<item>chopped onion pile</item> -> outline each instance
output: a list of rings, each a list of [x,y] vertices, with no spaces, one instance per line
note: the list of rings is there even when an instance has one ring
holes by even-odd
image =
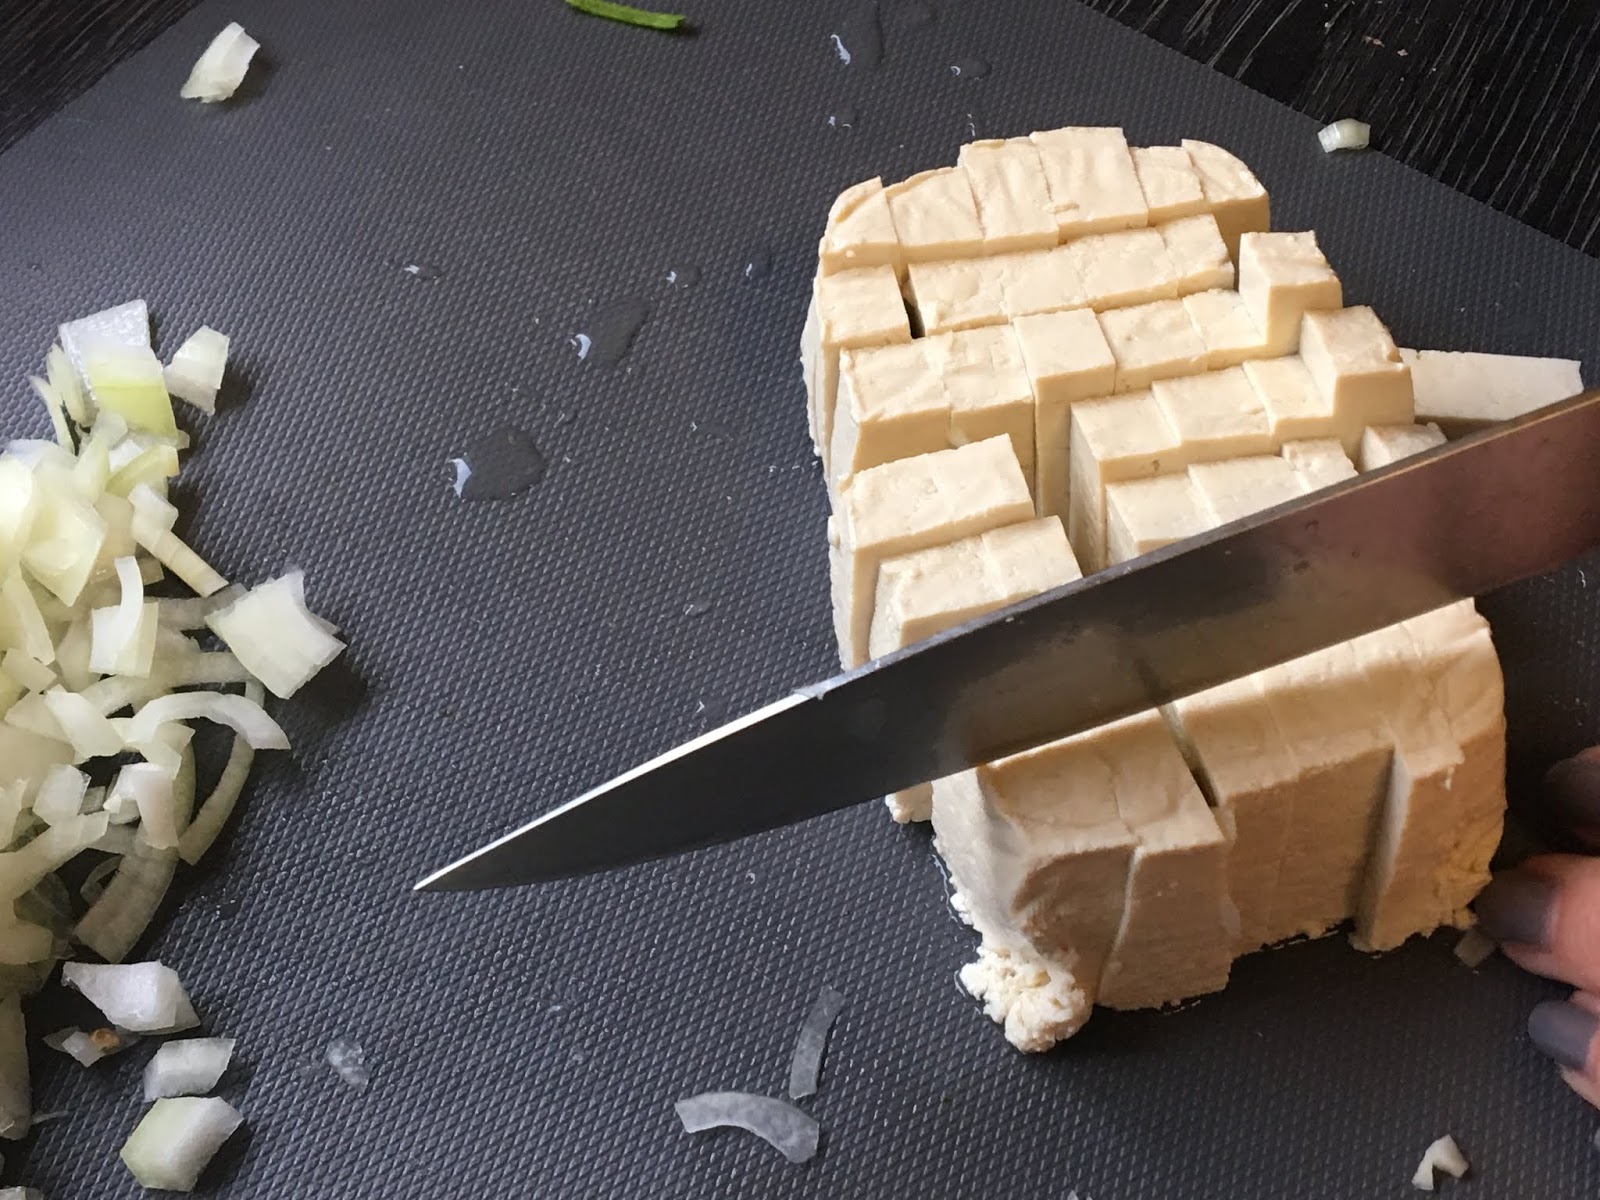
[[[821,1130],[815,1120],[787,1101],[748,1092],[710,1092],[676,1101],[675,1108],[685,1132],[694,1133],[716,1128],[730,1127],[743,1129],[765,1140],[792,1162],[805,1162],[816,1155]]]
[[[160,1047],[147,1065],[144,1075],[144,1097],[147,1101],[178,1096],[197,1095],[211,1090],[221,1078],[232,1057],[234,1040],[230,1038],[195,1038],[167,1043]]]
[[[230,22],[208,45],[194,66],[180,93],[181,97],[211,103],[221,102],[231,97],[243,81],[251,61],[259,46],[236,22]]]
[[[1335,122],[1321,129],[1318,136],[1323,151],[1329,153],[1342,150],[1359,150],[1368,148],[1370,140],[1370,125],[1353,119],[1347,118]]]
[[[243,1121],[238,1112],[226,1101],[215,1097],[177,1097],[157,1100],[121,1149],[120,1156],[139,1183],[146,1188],[192,1192],[203,1169]]]
[[[1451,1135],[1445,1135],[1434,1142],[1428,1147],[1412,1179],[1413,1185],[1418,1189],[1431,1192],[1435,1189],[1435,1169],[1439,1170],[1456,1179],[1464,1178],[1470,1166]]]

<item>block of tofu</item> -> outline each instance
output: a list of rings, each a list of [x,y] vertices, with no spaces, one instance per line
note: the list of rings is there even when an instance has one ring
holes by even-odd
[[[1209,213],[1165,222],[1157,227],[1172,263],[1179,296],[1215,289],[1228,289],[1234,286],[1236,275],[1235,267],[1214,216]]]
[[[1213,144],[1195,140],[1184,140],[1181,145],[1189,155],[1199,178],[1209,210],[1216,219],[1231,256],[1237,263],[1241,236],[1245,233],[1264,231],[1270,228],[1270,211],[1268,193],[1247,166],[1233,154]]]
[[[1142,228],[1085,236],[1063,246],[1057,252],[1066,256],[1083,285],[1089,306],[1098,311],[1177,297],[1177,277],[1162,237],[1155,229]]]
[[[914,264],[908,268],[908,289],[925,335],[1003,323],[1018,316],[1087,306],[1087,294],[1070,261],[1057,250],[1023,252],[970,259]]]
[[[1445,436],[1437,424],[1430,423],[1425,425],[1413,424],[1369,427],[1363,433],[1358,452],[1358,462],[1362,471],[1373,470],[1444,444]]]
[[[1318,246],[1314,232],[1248,232],[1242,235],[1238,253],[1238,294],[1263,334],[1267,357],[1293,354],[1298,347],[1302,318],[1309,312],[1341,309],[1343,302],[1342,285]]]
[[[1032,500],[1009,438],[997,437],[963,447],[904,459],[861,471],[841,485],[830,530],[830,568],[835,626],[843,666],[850,668],[866,662],[879,565],[885,559],[1027,520],[1033,516]]]
[[[1220,990],[1226,985],[1238,931],[1238,917],[1228,895],[1228,844],[1161,715],[1152,710],[1098,730],[1097,748],[1111,768],[1119,818],[1137,840],[1129,871],[1120,925],[1100,976],[1097,1002],[1114,1010],[1153,1007]]]
[[[1030,135],[1040,154],[1060,240],[1064,241],[1094,233],[1147,226],[1148,212],[1132,156],[1121,128],[1069,127]]]
[[[1335,425],[1334,433],[1351,456],[1358,452],[1362,433],[1368,426],[1408,424],[1413,420],[1413,400],[1409,368],[1402,361],[1388,331],[1370,308],[1363,306],[1324,312],[1310,312],[1302,320],[1300,355],[1319,390],[1332,406]]]
[[[1107,565],[1105,490],[1107,485],[1181,471],[1187,464],[1179,437],[1150,391],[1138,391],[1078,402],[1071,409],[1069,538],[1084,571],[1100,570]]]
[[[1308,370],[1297,356],[1251,360],[1242,364],[1243,371],[1264,406],[1275,443],[1324,438],[1335,430],[1332,403],[1317,387]]]
[[[1280,454],[1295,468],[1305,492],[1314,492],[1352,478],[1357,474],[1355,465],[1345,453],[1339,441],[1333,438],[1323,438],[1284,442]]]
[[[1275,449],[1271,428],[1263,403],[1239,366],[1224,370],[1159,380],[1149,386],[1152,394],[1166,416],[1168,426],[1176,432],[1189,463],[1268,453]]]
[[[1187,474],[1152,477],[1109,485],[1106,489],[1107,526],[1107,557],[1110,564],[1118,563],[1205,531],[1209,526],[1201,502]]]
[[[1066,518],[1070,501],[1069,450],[1071,407],[1078,401],[1111,393],[1115,382],[1117,365],[1095,314],[1081,309],[1019,317],[1013,323],[1020,345],[1034,400],[1034,489],[1038,515]]]
[[[962,145],[957,163],[966,173],[975,202],[985,253],[991,255],[1009,252],[1053,247],[1057,241],[1056,220],[1038,151],[1027,137],[1002,140],[984,140]]]
[[[1146,204],[1148,220],[1151,225],[1209,212],[1198,175],[1188,154],[1181,146],[1158,146],[1131,149],[1135,170]]]
[[[830,210],[826,228],[819,247],[819,265],[822,274],[872,266],[889,266],[899,273],[903,266],[900,249],[881,178],[874,178],[854,185],[842,192]]]
[[[815,451],[825,462],[832,431],[832,419],[837,387],[838,357],[842,349],[911,341],[910,324],[894,270],[886,265],[819,275],[814,282],[812,303],[802,335],[801,356],[806,378],[809,423]]]
[[[1208,369],[1215,370],[1238,365],[1248,360],[1266,357],[1268,352],[1265,338],[1252,315],[1247,309],[1238,293],[1230,290],[1213,289],[1185,296],[1182,301],[1206,348],[1206,362]]]
[[[1235,954],[1249,953],[1267,944],[1278,873],[1285,848],[1299,768],[1267,703],[1259,677],[1250,676],[1186,698],[1164,708],[1164,713],[1231,846],[1228,861],[1228,893],[1237,910],[1239,925]]]
[[[1417,420],[1437,422],[1449,437],[1457,437],[1493,423],[1518,417],[1583,391],[1580,363],[1572,360],[1458,352],[1401,349],[1401,357],[1411,367]]]
[[[1387,795],[1392,751],[1387,730],[1372,718],[1382,705],[1347,642],[1264,671],[1259,676],[1270,708],[1295,759],[1299,773],[1273,907],[1265,938],[1268,943],[1299,935],[1319,937],[1354,913],[1361,890],[1366,857]]]
[[[1304,493],[1299,475],[1287,461],[1276,455],[1267,454],[1230,458],[1221,461],[1196,463],[1189,466],[1188,475],[1201,502],[1203,514],[1210,525],[1219,526],[1276,505],[1300,498]]]
[[[975,200],[965,172],[958,167],[925,171],[886,188],[886,196],[903,256],[908,263],[968,257],[983,253],[983,237]]]
[[[1205,369],[1206,348],[1180,300],[1166,300],[1127,308],[1111,310],[1098,314],[1100,325],[1116,363],[1115,391],[1122,392],[1147,388],[1156,380],[1194,374]]]

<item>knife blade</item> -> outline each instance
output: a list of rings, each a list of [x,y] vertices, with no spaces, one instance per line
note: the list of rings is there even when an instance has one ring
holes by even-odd
[[[419,882],[418,890],[472,890],[548,881],[655,859],[762,832],[862,802],[1118,719],[1558,566],[1600,545],[1600,391],[1590,391],[1536,413],[1087,577],[797,692],[654,759],[542,816]]]

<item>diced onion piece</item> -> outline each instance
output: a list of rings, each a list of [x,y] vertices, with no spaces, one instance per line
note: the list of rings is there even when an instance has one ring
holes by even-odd
[[[82,1066],[88,1067],[136,1043],[139,1039],[138,1035],[112,1028],[101,1028],[86,1032],[74,1026],[46,1036],[43,1040],[46,1045],[71,1056]]]
[[[0,914],[0,965],[23,966],[49,958],[54,950],[55,937],[48,928],[25,920],[9,919]]]
[[[191,1193],[205,1167],[243,1120],[236,1110],[224,1100],[214,1097],[178,1097],[158,1100],[140,1122],[119,1152],[121,1159],[143,1187]]]
[[[1428,1147],[1411,1181],[1418,1189],[1432,1192],[1435,1186],[1435,1168],[1457,1179],[1463,1178],[1469,1170],[1469,1164],[1451,1135],[1445,1135],[1434,1142]]]
[[[170,887],[178,855],[170,849],[155,849],[144,837],[134,836],[127,848],[118,871],[74,928],[73,937],[111,963],[122,962],[144,932]],[[187,820],[193,803],[194,787],[193,755],[185,748],[174,786],[174,814],[180,825]]]
[[[230,584],[223,589],[209,596],[190,599],[162,599],[160,621],[163,626],[176,630],[194,630],[204,628],[208,614],[232,603],[236,598],[245,594],[242,585]]]
[[[165,370],[165,382],[170,393],[209,414],[214,413],[216,396],[222,384],[229,348],[229,337],[209,327],[202,326],[179,347]]]
[[[16,1186],[0,1189],[0,1200],[45,1200],[44,1193],[37,1189],[29,1187]]]
[[[61,400],[72,420],[80,427],[87,428],[91,425],[93,416],[92,407],[83,389],[83,384],[79,374],[60,345],[52,345],[46,359],[46,371],[49,384]]]
[[[243,81],[251,61],[260,45],[236,23],[230,22],[208,45],[194,66],[180,93],[181,97],[211,103],[223,101],[231,97]]]
[[[37,376],[29,376],[29,383],[44,403],[51,420],[53,432],[58,444],[70,450],[75,444],[63,403],[56,390],[47,380]]]
[[[30,841],[16,849],[0,852],[0,900],[13,900],[31,890],[47,876],[93,843],[105,833],[110,823],[104,813],[88,814],[45,828]]]
[[[371,1072],[366,1063],[364,1051],[360,1045],[348,1039],[338,1038],[329,1044],[325,1052],[325,1059],[338,1077],[345,1083],[358,1090],[364,1090],[370,1082]]]
[[[1318,136],[1322,149],[1329,153],[1341,150],[1358,150],[1367,148],[1370,140],[1370,125],[1353,119],[1346,118],[1327,125],[1319,131]]]
[[[19,571],[14,570],[0,579],[0,625],[10,626],[15,647],[41,663],[49,665],[55,661],[56,651],[37,601]]]
[[[829,1031],[844,1003],[844,997],[830,986],[823,986],[800,1029],[791,1063],[789,1086],[790,1099],[798,1099],[816,1093]]]
[[[26,1136],[32,1124],[32,1109],[25,1026],[19,996],[13,993],[0,996],[0,1138],[19,1139]]]
[[[95,424],[84,441],[72,470],[72,479],[78,491],[87,499],[96,500],[105,489],[111,473],[111,453],[127,434],[127,423],[113,413],[105,413]]]
[[[125,497],[136,487],[142,485],[153,489],[178,474],[179,466],[177,451],[171,444],[162,443],[141,449],[125,462],[115,466],[105,485],[108,492]]]
[[[92,614],[92,635],[89,665],[91,671],[105,675],[117,674],[144,677],[149,675],[153,661],[159,609],[154,602],[145,603],[142,577],[135,557],[127,556],[116,559],[115,567],[121,587],[121,599],[115,608],[95,609]]]
[[[86,360],[90,350],[103,349],[150,349],[150,323],[147,305],[141,298],[60,325],[59,338],[66,357],[81,380],[86,378]]]
[[[128,740],[133,745],[143,745],[156,737],[161,726],[169,722],[203,719],[230,726],[256,749],[289,749],[289,744],[283,732],[260,705],[243,696],[211,692],[186,692],[166,695],[149,702],[140,709],[133,719]]]
[[[62,965],[62,981],[82,993],[115,1026],[139,1033],[159,1033],[178,1032],[198,1025],[198,1018],[176,973],[158,962],[105,965],[73,962]]]
[[[75,604],[98,564],[107,535],[105,522],[93,505],[79,495],[68,479],[49,489],[41,496],[35,516],[33,534],[21,560],[37,582],[47,589],[65,606]],[[35,651],[29,650],[43,661],[49,661]]]
[[[49,769],[40,785],[33,804],[34,813],[48,825],[53,826],[74,819],[83,812],[84,800],[89,784],[89,777],[71,766],[63,765]]]
[[[91,393],[100,409],[120,415],[131,427],[170,438],[179,432],[165,384],[161,362],[148,347],[139,349],[95,347],[85,357],[85,374]]]
[[[685,1132],[694,1133],[714,1128],[735,1127],[753,1133],[777,1149],[791,1162],[805,1162],[816,1155],[819,1139],[819,1126],[810,1116],[786,1101],[751,1093],[739,1092],[710,1092],[676,1101],[675,1108]]]
[[[229,1064],[235,1043],[233,1038],[198,1038],[168,1042],[160,1047],[147,1065],[143,1081],[144,1100],[149,1101],[178,1096],[198,1095],[214,1088]]]
[[[1497,948],[1496,943],[1476,928],[1469,928],[1464,932],[1454,948],[1454,956],[1467,967],[1475,969],[1488,960],[1495,952]]]
[[[0,660],[0,668],[10,677],[31,691],[45,691],[57,683],[55,672],[47,666],[19,649],[7,650]]]
[[[279,698],[288,698],[345,649],[331,625],[311,613],[305,603],[302,572],[296,571],[253,588],[229,606],[208,616],[207,624],[236,656],[244,667]]]
[[[227,586],[227,581],[170,531],[176,518],[176,510],[146,485],[134,487],[128,497],[134,508],[133,535],[136,541],[201,597],[207,597]]]
[[[19,457],[9,453],[0,457],[0,578],[15,567],[30,537],[36,508],[36,490],[32,468]]]
[[[221,831],[237,802],[252,766],[255,750],[244,737],[236,736],[224,768],[213,789],[181,836],[178,849],[183,860],[191,865],[199,862]],[[252,682],[246,685],[245,698],[258,703],[264,698],[261,685]]]
[[[124,766],[119,773],[113,791],[132,797],[139,813],[141,834],[151,847],[158,850],[176,849],[179,837],[178,819],[174,805],[174,778],[157,765],[148,762]]]
[[[78,762],[89,758],[119,754],[126,745],[110,722],[79,694],[57,687],[43,693],[44,703],[72,746]]]

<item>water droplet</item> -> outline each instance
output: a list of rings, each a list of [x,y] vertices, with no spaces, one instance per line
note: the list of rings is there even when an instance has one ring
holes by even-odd
[[[747,257],[742,268],[742,274],[744,279],[750,283],[764,278],[771,273],[773,265],[773,258],[770,250],[758,249]]]
[[[701,268],[691,265],[670,267],[665,276],[666,282],[675,288],[682,290],[686,290],[695,286],[700,280],[702,276]]]
[[[436,265],[428,263],[411,263],[404,267],[405,273],[424,281],[432,281],[438,279],[442,273],[441,269]]]
[[[522,493],[541,481],[546,473],[546,460],[529,435],[507,425],[471,443],[459,457],[449,460],[455,472],[453,487],[458,496],[468,501],[508,499]]]
[[[692,618],[704,615],[710,611],[711,607],[710,603],[699,601],[692,601],[685,604],[683,611],[683,616]]]
[[[861,6],[843,20],[836,31],[830,35],[836,55],[843,64],[871,70],[879,66],[884,54],[883,40],[877,4],[871,3]]]
[[[839,129],[853,129],[858,119],[858,113],[855,108],[848,106],[843,106],[836,109],[827,116],[826,123],[830,128]]]
[[[932,24],[936,20],[937,11],[931,4],[921,3],[910,3],[901,6],[898,12],[899,22],[907,28],[921,28]]]
[[[591,360],[603,366],[615,366],[627,353],[635,336],[649,315],[649,307],[637,299],[625,299],[596,310],[587,320],[584,330],[573,333],[572,342],[580,359]]]
[[[981,58],[962,58],[950,66],[950,71],[953,76],[966,79],[976,79],[985,77],[990,73],[991,67],[989,63]]]

